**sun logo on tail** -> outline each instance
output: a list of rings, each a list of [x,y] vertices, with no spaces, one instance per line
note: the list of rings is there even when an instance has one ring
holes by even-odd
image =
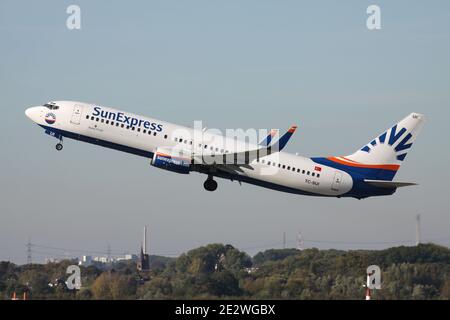
[[[406,150],[410,149],[412,147],[412,143],[408,143],[412,137],[411,133],[404,134],[407,132],[406,128],[403,128],[397,132],[397,125],[394,125],[392,128],[382,134],[360,150],[369,153],[373,150],[379,145],[387,144],[390,146],[394,147],[394,149],[397,154],[396,159],[400,161],[404,160],[407,154]]]

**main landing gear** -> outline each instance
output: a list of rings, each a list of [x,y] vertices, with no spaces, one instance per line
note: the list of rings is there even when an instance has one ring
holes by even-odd
[[[214,191],[216,190],[218,185],[216,181],[215,180],[214,181],[212,176],[209,176],[207,180],[204,183],[204,188],[208,191]]]

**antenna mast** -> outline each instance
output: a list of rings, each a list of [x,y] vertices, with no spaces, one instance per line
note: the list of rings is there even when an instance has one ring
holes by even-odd
[[[147,254],[147,225],[145,225],[144,228],[143,243],[143,253],[146,254]]]
[[[301,231],[298,232],[297,243],[297,250],[301,250],[300,251],[304,249],[304,244],[303,237]]]
[[[421,232],[420,219],[420,215],[419,213],[416,217],[416,246],[418,246],[421,242]]]
[[[27,245],[27,264],[32,264],[32,251],[31,247],[32,247],[31,241],[29,236],[28,241],[26,247]]]

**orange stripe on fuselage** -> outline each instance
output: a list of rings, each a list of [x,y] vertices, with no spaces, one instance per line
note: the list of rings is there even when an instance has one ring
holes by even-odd
[[[328,157],[327,159],[332,161],[338,163],[349,166],[363,168],[382,169],[396,171],[400,168],[400,165],[387,164],[385,165],[378,165],[364,164],[341,160],[335,157]]]
[[[359,162],[349,159],[345,157],[341,156],[340,158],[345,159],[347,161],[354,163],[359,163]]]

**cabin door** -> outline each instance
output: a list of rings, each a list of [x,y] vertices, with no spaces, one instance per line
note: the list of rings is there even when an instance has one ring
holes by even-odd
[[[77,125],[81,124],[80,123],[83,107],[84,106],[79,105],[75,105],[73,109],[73,111],[71,119],[71,123]]]
[[[332,182],[331,190],[335,191],[339,191],[342,179],[342,173],[338,171],[336,171],[334,177],[333,184]]]

